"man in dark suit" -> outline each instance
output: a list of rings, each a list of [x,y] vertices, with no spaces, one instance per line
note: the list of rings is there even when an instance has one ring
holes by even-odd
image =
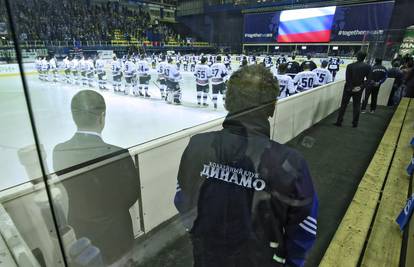
[[[352,63],[347,66],[346,71],[346,82],[344,88],[341,104],[338,115],[337,122],[333,125],[341,127],[344,115],[348,104],[349,104],[351,97],[353,102],[353,119],[352,124],[355,129],[358,125],[361,105],[361,99],[363,91],[365,87],[365,80],[367,79],[370,72],[371,68],[368,64],[364,63],[367,54],[361,51],[357,53],[357,62]]]
[[[53,153],[53,160],[54,168],[57,174],[69,176],[61,181],[67,192],[69,201],[68,224],[74,229],[77,239],[84,237],[88,238],[92,244],[100,249],[105,265],[109,265],[124,260],[126,256],[132,249],[134,238],[131,217],[128,209],[138,200],[139,182],[136,168],[127,150],[104,142],[100,134],[104,128],[106,107],[104,99],[99,93],[91,90],[86,90],[78,93],[72,98],[71,107],[73,119],[77,127],[77,131],[71,139],[56,146]],[[81,170],[80,173],[72,172],[87,166],[92,168],[88,170]]]

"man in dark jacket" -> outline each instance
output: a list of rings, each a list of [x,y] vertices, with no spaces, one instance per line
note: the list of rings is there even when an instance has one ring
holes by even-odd
[[[190,233],[193,245],[194,267],[250,267],[303,266],[307,253],[315,241],[317,229],[317,216],[318,202],[306,161],[297,151],[270,140],[270,125],[268,119],[274,114],[276,99],[278,95],[278,84],[270,71],[259,65],[245,67],[235,72],[229,80],[226,96],[226,108],[229,112],[223,123],[223,130],[194,135],[182,156],[178,174],[177,192],[174,201],[186,228]]]
[[[134,240],[132,222],[129,209],[138,200],[139,185],[137,171],[133,162],[127,150],[116,146],[105,143],[102,139],[101,134],[105,124],[105,117],[106,107],[104,99],[99,93],[91,90],[83,90],[74,96],[71,103],[72,116],[78,130],[71,139],[56,146],[53,152],[53,162],[54,168],[68,194],[69,207],[68,216],[68,224],[74,229],[77,239],[84,237],[90,240],[94,246],[98,247],[101,252],[105,265],[117,263],[121,266],[128,260],[126,256],[131,252]],[[94,166],[88,170],[81,170],[87,166]]]
[[[393,67],[388,70],[388,77],[390,78],[394,78],[394,81],[391,93],[390,94],[387,106],[392,106],[398,103],[401,95],[399,92],[403,82],[403,73],[400,69],[400,61],[394,61],[393,66]]]
[[[371,70],[371,68],[368,64],[364,63],[366,56],[365,52],[361,51],[357,53],[357,62],[352,63],[347,66],[346,71],[346,80],[343,93],[341,104],[338,115],[337,122],[333,125],[340,127],[342,126],[343,118],[348,104],[352,96],[353,104],[353,119],[352,124],[355,129],[358,125],[360,112],[362,92],[363,92],[365,85],[365,81],[368,77]]]
[[[362,113],[365,113],[369,97],[371,96],[371,99],[370,112],[373,113],[375,112],[377,105],[377,100],[380,87],[382,84],[387,78],[387,69],[383,66],[382,65],[382,59],[376,57],[374,66],[372,68],[370,73],[368,77],[368,80],[365,92],[364,100],[362,104]]]

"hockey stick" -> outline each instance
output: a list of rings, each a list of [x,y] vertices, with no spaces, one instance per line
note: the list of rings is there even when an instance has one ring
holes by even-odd
[[[160,86],[155,82],[157,81],[152,81],[153,84],[160,90],[161,90]]]

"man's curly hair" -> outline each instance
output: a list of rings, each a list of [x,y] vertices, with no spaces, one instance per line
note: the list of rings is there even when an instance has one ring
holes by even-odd
[[[227,84],[226,98],[225,105],[227,110],[231,113],[236,113],[270,105],[274,107],[279,91],[279,85],[277,80],[270,71],[261,65],[249,65],[241,68],[233,73]]]

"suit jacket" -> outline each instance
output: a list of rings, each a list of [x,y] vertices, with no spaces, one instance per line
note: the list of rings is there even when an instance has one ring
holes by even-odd
[[[139,190],[139,181],[135,166],[127,150],[105,143],[99,136],[90,134],[76,133],[71,139],[56,146],[53,153],[53,163],[58,175],[104,160],[110,161],[96,168],[80,174],[75,174],[69,178],[62,181],[63,186],[67,189],[69,201],[68,224],[74,228],[77,238],[86,237],[91,240],[92,244],[99,248],[106,263],[110,264],[121,257],[132,248],[134,238],[131,217],[128,209],[137,201]]]
[[[346,76],[345,91],[351,91],[354,87],[359,86],[364,86],[365,82],[365,79],[367,79],[371,70],[371,66],[363,62],[355,62],[350,64],[349,64],[346,69]]]

